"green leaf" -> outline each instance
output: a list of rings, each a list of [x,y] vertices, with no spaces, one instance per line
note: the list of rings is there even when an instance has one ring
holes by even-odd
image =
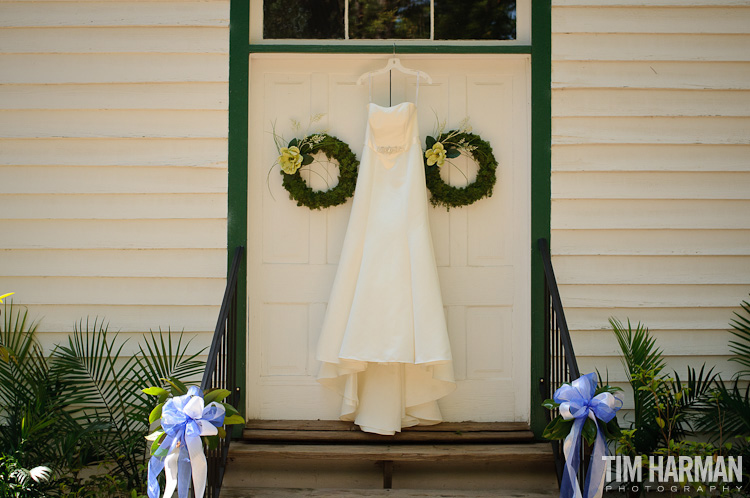
[[[560,440],[565,438],[569,433],[573,424],[573,420],[565,420],[559,415],[550,422],[544,430],[543,435],[544,438],[550,440]]]
[[[205,437],[207,444],[209,450],[214,450],[219,447],[218,446],[219,442],[219,437],[215,435],[216,436],[211,436]]]
[[[224,399],[232,393],[225,389],[210,389],[204,393],[204,400],[205,406],[214,401],[218,402]]]
[[[655,420],[659,427],[663,429],[665,426],[665,421],[660,417],[656,417]]]
[[[589,445],[593,445],[596,438],[597,430],[597,426],[595,422],[590,419],[586,419],[586,423],[585,421],[582,432],[584,438]]]
[[[436,139],[430,136],[427,136],[426,139],[426,145],[427,149],[431,149],[437,141]]]
[[[160,387],[152,386],[154,387],[149,387],[142,390],[145,394],[156,396],[159,396],[164,394],[168,394],[166,390]]]
[[[161,456],[165,456],[169,453],[169,448],[162,446],[162,443],[166,437],[166,433],[162,433],[162,435],[158,437],[151,445],[151,454],[161,457]]]
[[[303,154],[303,159],[301,165],[301,166],[305,166],[313,162],[314,159],[312,155],[308,154]]]
[[[289,142],[288,147],[298,146],[299,141],[298,140],[297,138],[294,138]]]
[[[179,396],[187,394],[187,387],[182,382],[175,378],[165,379],[167,383],[172,386],[172,392],[173,396]]]
[[[243,424],[245,422],[243,417],[239,415],[232,415],[224,419],[224,424],[226,425]]]
[[[599,423],[599,426],[607,440],[616,440],[620,438],[622,434],[622,432],[618,422],[617,417],[615,417],[607,423]]]
[[[219,427],[217,428],[218,434],[218,436],[221,438],[226,438],[226,431],[223,427]]]
[[[458,149],[454,148],[453,148],[446,150],[446,157],[451,159],[459,157],[461,153]]]
[[[221,403],[221,404],[225,409],[225,416],[239,415],[239,411],[236,409],[231,405],[227,403]]]
[[[164,403],[160,403],[152,410],[149,416],[149,424],[150,424],[161,418],[162,410]]]
[[[552,399],[546,399],[542,404],[543,407],[548,409],[551,410],[555,409],[559,407],[559,403],[557,403]]]

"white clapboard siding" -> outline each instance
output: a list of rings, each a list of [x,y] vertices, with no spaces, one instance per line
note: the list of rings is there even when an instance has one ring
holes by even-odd
[[[653,200],[588,199],[584,200],[552,200],[552,229],[666,229],[750,229],[750,219],[747,215],[750,209],[750,200]],[[641,242],[647,244],[647,239]]]
[[[207,27],[228,26],[228,11],[222,1],[181,1],[176,9],[176,2],[142,1],[122,1],[86,2],[84,9],[81,3],[73,1],[46,2],[42,13],[37,2],[21,1],[5,1],[0,4],[0,27],[73,27],[106,26],[117,27],[130,26],[134,27],[157,26],[203,26]]]
[[[24,250],[4,250],[0,251],[3,262],[3,273],[0,278],[21,276],[40,277],[50,276],[93,277],[99,276],[112,277],[202,277],[213,278],[224,270],[226,251],[221,249],[143,250],[80,250],[43,249],[34,251]]]
[[[555,92],[553,107],[556,116],[708,116],[750,116],[750,92],[745,90],[731,91],[678,90],[658,89],[634,89],[629,91],[620,89],[590,89],[567,89]]]
[[[197,53],[186,54],[174,53],[90,53],[86,54],[70,53],[48,54],[7,54],[0,52],[0,84],[10,84],[115,83],[149,83],[228,82],[228,53],[209,54]]]
[[[731,147],[724,145],[696,144],[692,145],[686,144],[674,145],[660,144],[570,144],[565,146],[559,145],[552,149],[552,161],[556,172],[571,171],[581,171],[588,172],[605,171],[622,172],[626,171],[691,172],[747,172],[750,153],[750,145],[735,145]],[[715,160],[720,153],[721,160]]]
[[[638,33],[683,34],[750,33],[750,6],[743,8],[694,8],[686,7],[680,8],[670,7],[662,8],[616,7],[593,9],[587,6],[567,7],[564,14],[553,17],[552,29],[553,33]]]
[[[750,199],[750,172],[718,172],[714,171],[698,172],[586,172],[557,172],[552,185],[552,198],[557,199]]]
[[[0,233],[3,233],[2,248],[19,249],[43,249],[47,248],[62,249],[166,249],[196,248],[209,249],[226,248],[226,219],[120,219],[61,219],[31,220],[27,219],[5,220],[0,219]]]
[[[750,144],[750,117],[649,117],[645,119],[641,117],[604,117],[594,120],[587,117],[558,117],[552,121],[552,135],[553,144],[611,143],[702,144]]]
[[[670,354],[684,356],[701,356],[706,355],[706,350],[710,350],[710,356],[729,356],[731,352],[728,342],[733,336],[724,330],[712,330],[708,329],[696,330],[659,330],[652,327],[648,330],[657,341],[670,344]],[[570,331],[576,344],[576,354],[583,356],[619,356],[619,348],[614,334],[608,330],[580,331]],[[717,344],[720,340],[722,344]]]
[[[12,110],[0,111],[0,138],[21,138],[25,137],[46,138],[224,138],[227,133],[227,111],[157,110],[35,110]]]
[[[750,70],[744,62],[724,62],[696,61],[690,62],[656,61],[643,62],[639,61],[608,61],[552,60],[552,88],[649,88],[672,89],[713,89],[720,90],[737,89],[744,90],[750,88]]]
[[[553,0],[551,4],[555,7],[568,7],[573,6],[580,7],[584,6],[605,7],[628,7],[632,6],[639,7],[683,7],[687,6],[692,7],[746,7],[750,5],[747,0],[614,0],[610,1],[594,0]]]
[[[676,34],[622,33],[601,35],[597,33],[555,34],[552,50],[552,57],[559,60],[646,61],[750,61],[750,35],[696,34]]]
[[[65,166],[7,166],[3,168],[4,181],[0,186],[0,194],[120,194],[131,193],[135,194],[172,193],[222,193],[226,192],[227,176],[226,170],[211,168],[121,166],[106,167],[88,166],[81,167]],[[83,184],[76,180],[86,176],[87,182]]]
[[[0,146],[3,152],[0,156],[0,165],[7,166],[47,165],[54,166],[94,166],[99,167],[122,166],[178,166],[227,169],[227,139],[151,139],[146,140],[134,138],[98,139],[35,139],[0,139]]]
[[[698,284],[742,284],[750,281],[750,267],[745,256],[595,256],[558,256],[555,261],[556,277],[569,284]]]
[[[78,109],[130,109],[141,110],[146,109],[169,110],[226,110],[228,106],[228,83],[188,83],[101,84],[38,84],[10,84],[0,85],[0,109]]]
[[[36,28],[10,28],[0,31],[0,45],[5,53],[26,54],[42,53],[47,54],[70,53],[189,53],[193,52],[218,54],[227,52],[228,36],[228,29],[224,27],[114,27],[57,28],[51,27],[42,29]]]
[[[9,194],[3,197],[3,210],[0,214],[1,219],[180,219],[221,218],[226,216],[226,194],[172,194],[168,195],[152,194],[50,194],[29,195]]]
[[[557,255],[664,255],[684,256],[697,255],[703,256],[716,255],[735,255],[750,256],[750,230],[692,229],[614,229],[610,227],[605,229],[555,229],[552,234],[552,241]]]
[[[717,340],[710,334],[705,334],[704,331],[716,331],[715,327],[720,323],[722,334],[729,329],[729,317],[734,317],[733,313],[737,308],[733,306],[726,308],[717,307],[707,308],[592,308],[585,307],[581,308],[569,307],[565,309],[566,317],[577,326],[576,333],[593,332],[604,332],[600,337],[608,337],[615,338],[610,328],[609,320],[612,316],[619,319],[625,324],[629,318],[633,325],[640,323],[647,324],[648,328],[656,335],[663,335],[666,340],[670,340],[668,332],[674,332],[672,338],[682,335],[688,340],[694,341],[700,338],[702,344],[709,344]],[[677,341],[669,347],[683,347],[683,342]]]
[[[552,0],[552,180],[551,246],[555,268],[581,371],[608,370],[611,380],[624,388],[625,374],[620,364],[618,347],[608,321],[611,316],[649,326],[671,367],[684,376],[688,366],[716,365],[726,379],[739,369],[736,363],[728,362],[731,321],[741,301],[750,299],[750,58],[750,0]],[[631,396],[626,392],[625,409],[633,408]]]
[[[66,335],[73,331],[76,324],[81,320],[103,318],[111,324],[113,329],[126,333],[143,333],[152,330],[158,333],[158,330],[178,332],[185,330],[186,335],[193,336],[197,335],[204,341],[208,336],[204,332],[215,328],[219,306],[175,305],[110,305],[68,304],[62,305],[48,304],[32,306],[33,314],[39,319],[40,325],[49,335],[64,340]]]
[[[196,337],[195,352],[207,344],[214,327],[225,283],[226,261],[229,1],[118,1],[120,0],[0,1],[0,223],[0,288],[15,293],[14,303],[28,305],[32,316],[41,318],[41,342],[47,349],[64,340],[79,319],[88,317],[109,320],[111,330],[121,330],[134,348],[140,334],[150,329],[183,330]]]

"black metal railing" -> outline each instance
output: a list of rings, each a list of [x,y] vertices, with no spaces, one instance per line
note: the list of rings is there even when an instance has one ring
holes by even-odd
[[[543,399],[551,398],[555,390],[564,383],[577,379],[580,374],[569,331],[552,264],[547,240],[543,238],[538,240],[538,244],[543,262],[545,281],[545,302],[544,306],[545,318],[545,363],[544,376],[541,380],[540,386]],[[562,441],[553,441],[552,444],[558,480],[558,484],[561,480],[565,459],[562,447]],[[558,415],[557,411],[546,411],[548,423]],[[580,481],[586,474],[582,470],[579,474]],[[583,465],[583,450],[581,456],[581,465]],[[584,466],[578,467],[583,470]]]
[[[245,247],[239,246],[235,250],[220,311],[201,384],[201,389],[219,388],[228,389],[231,393],[226,402],[236,407],[240,397],[240,388],[237,384],[236,377],[237,352],[236,348],[237,332],[237,299],[238,275]],[[231,431],[227,430],[226,438],[221,439],[217,448],[206,450],[207,466],[207,483],[204,498],[219,498],[220,491],[226,465],[229,447],[231,440]]]

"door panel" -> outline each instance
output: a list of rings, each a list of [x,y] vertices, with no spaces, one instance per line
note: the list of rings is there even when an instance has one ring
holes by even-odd
[[[422,83],[419,90],[419,125],[422,138],[433,133],[438,115],[452,130],[467,115],[476,133],[489,142],[499,163],[498,180],[492,197],[460,209],[430,208],[430,221],[459,389],[439,402],[446,420],[505,421],[529,419],[529,273],[530,193],[528,56],[401,56],[405,65],[425,71],[434,79],[431,85]],[[321,112],[324,116],[309,132],[326,131],[348,143],[358,158],[362,152],[369,88],[355,83],[360,74],[384,65],[384,55],[253,55],[250,66],[250,89],[248,273],[248,413],[251,418],[278,419],[337,419],[340,406],[339,396],[317,385],[315,349],[346,229],[351,203],[317,212],[296,206],[282,186],[277,167],[268,174],[277,154],[270,132],[273,128],[288,139],[294,137],[290,117],[302,123],[303,131],[310,117]],[[462,185],[476,176],[476,165],[463,156],[440,172],[453,185]],[[392,79],[392,104],[415,99],[416,79],[394,72]],[[338,174],[336,166],[323,164],[306,178],[317,189],[332,185]],[[389,105],[388,75],[374,79],[373,102]]]

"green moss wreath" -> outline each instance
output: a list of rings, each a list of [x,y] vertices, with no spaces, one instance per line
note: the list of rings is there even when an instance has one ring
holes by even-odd
[[[496,169],[498,165],[489,143],[481,139],[478,135],[457,130],[452,130],[440,134],[437,138],[427,137],[427,151],[424,160],[426,184],[431,193],[430,203],[434,206],[444,206],[448,208],[469,205],[485,197],[491,196],[496,182]],[[475,181],[463,187],[454,187],[444,182],[440,175],[440,169],[434,165],[436,160],[432,159],[433,165],[428,165],[429,157],[435,158],[441,148],[433,149],[437,143],[441,143],[445,150],[444,157],[451,158],[459,157],[461,151],[471,155],[479,167]]]
[[[302,177],[299,170],[292,174],[288,174],[281,170],[284,188],[288,191],[291,199],[297,201],[297,206],[305,206],[311,209],[320,209],[343,204],[354,192],[357,178],[359,162],[354,154],[346,143],[330,135],[324,134],[322,140],[314,141],[307,137],[298,142],[306,144],[300,152],[308,156],[322,151],[329,160],[335,160],[339,166],[339,172],[338,185],[326,191],[314,191]]]

